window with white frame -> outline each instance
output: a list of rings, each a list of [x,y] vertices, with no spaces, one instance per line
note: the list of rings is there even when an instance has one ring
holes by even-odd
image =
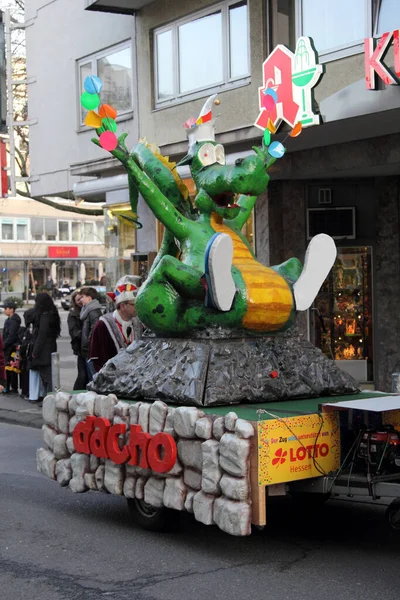
[[[386,32],[393,31],[400,28],[400,4],[399,0],[375,0],[377,4],[375,12],[375,20],[374,35],[379,36]]]
[[[94,54],[78,61],[77,65],[78,69],[78,100],[84,89],[84,82],[86,77],[90,75],[96,75],[103,81],[103,87],[101,93],[101,103],[113,106],[117,111],[119,116],[131,112],[133,108],[132,57],[132,47],[130,41]],[[81,107],[80,110],[80,125],[82,125],[87,111]]]
[[[156,107],[160,107],[193,96],[207,89],[218,89],[238,85],[250,77],[248,6],[247,0],[239,1],[230,0],[223,2],[166,26],[154,30],[155,84]]]
[[[69,227],[70,223],[67,221],[58,221],[58,240],[61,241],[69,241],[70,239]]]
[[[372,26],[372,0],[299,0],[297,6],[298,33],[312,38],[316,49],[322,61],[331,60],[357,53],[363,51],[363,39],[371,35]]]
[[[17,219],[16,222],[16,240],[19,241],[28,241],[28,220],[26,219]]]
[[[13,219],[2,219],[1,224],[1,239],[4,241],[10,241],[14,240],[14,223]]]

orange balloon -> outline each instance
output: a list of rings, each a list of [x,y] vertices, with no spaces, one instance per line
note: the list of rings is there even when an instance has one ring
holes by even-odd
[[[273,134],[275,134],[277,129],[276,128],[272,120],[269,117],[267,124],[267,129]]]
[[[299,136],[302,131],[302,124],[301,122],[297,122],[289,135],[293,138]]]
[[[100,108],[99,113],[102,118],[108,118],[115,119],[117,115],[117,111],[111,106],[106,104],[102,104]]]

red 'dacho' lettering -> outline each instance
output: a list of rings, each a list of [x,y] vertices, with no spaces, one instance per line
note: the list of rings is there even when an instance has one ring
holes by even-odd
[[[121,436],[127,433],[127,426],[123,424],[111,425],[108,419],[100,417],[87,417],[85,421],[78,422],[73,432],[73,441],[75,450],[80,453],[87,454],[93,454],[99,458],[106,458],[117,464],[123,464],[138,465],[143,468],[149,468],[158,473],[164,473],[170,471],[176,462],[177,454],[176,442],[170,434],[159,433],[152,437],[149,433],[143,432],[140,425],[131,425],[129,429],[130,436],[128,444],[121,445]]]

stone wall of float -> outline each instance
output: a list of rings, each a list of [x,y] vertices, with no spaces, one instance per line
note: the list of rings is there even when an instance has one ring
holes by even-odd
[[[216,525],[225,532],[234,535],[249,535],[251,530],[250,463],[251,441],[254,431],[252,424],[231,412],[224,417],[206,414],[196,407],[172,407],[161,401],[135,404],[119,401],[114,394],[104,395],[88,392],[72,395],[62,392],[46,396],[43,403],[44,433],[44,447],[37,450],[37,467],[40,472],[74,492],[84,492],[92,490],[143,500],[155,507],[163,507],[193,513],[195,519],[207,525]],[[129,464],[118,465],[109,460],[75,452],[72,435],[76,424],[89,416],[105,417],[112,424],[123,423],[127,425],[139,424],[143,431],[154,435],[162,431],[171,435],[176,439],[178,457],[174,467],[167,473],[161,474]]]

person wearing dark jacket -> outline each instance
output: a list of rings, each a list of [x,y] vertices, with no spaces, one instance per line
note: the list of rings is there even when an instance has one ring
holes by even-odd
[[[17,347],[19,344],[19,330],[21,323],[21,317],[15,312],[17,307],[15,303],[6,301],[3,306],[7,318],[4,324],[3,333],[4,353],[6,365],[6,378],[7,380],[6,391],[13,393],[18,394],[18,374],[14,371],[10,365]]]
[[[35,312],[34,306],[24,312],[24,316],[25,330],[21,339],[20,340],[21,372],[20,378],[21,386],[21,396],[29,400],[29,381],[30,377],[29,368],[29,362],[32,338],[32,331]]]
[[[4,352],[4,348],[2,336],[0,334],[0,393],[3,392],[6,381],[5,361]]]
[[[85,358],[86,364],[89,356],[90,341],[93,330],[102,313],[102,309],[99,301],[97,291],[91,287],[83,287],[81,290],[82,300],[81,298],[82,308],[80,314],[80,319],[82,323],[81,354]],[[88,380],[91,380],[92,376],[90,369],[87,366]]]
[[[30,367],[38,372],[46,395],[51,389],[52,382],[51,373],[51,354],[57,351],[57,339],[61,332],[61,324],[58,310],[49,294],[45,292],[37,293],[35,301],[34,320],[32,338],[32,350],[31,354]]]
[[[67,320],[67,323],[71,340],[71,345],[73,352],[77,357],[77,363],[78,375],[73,388],[75,390],[84,390],[88,381],[88,378],[86,366],[86,360],[81,352],[82,322],[80,319],[80,315],[82,308],[81,302],[82,298],[81,290],[77,289],[71,296],[72,307],[69,312]]]

